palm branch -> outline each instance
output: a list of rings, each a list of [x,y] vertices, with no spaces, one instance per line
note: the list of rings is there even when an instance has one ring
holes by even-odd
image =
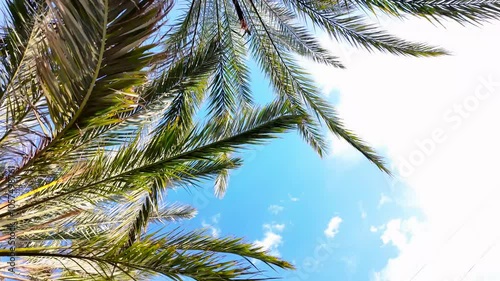
[[[321,45],[311,29],[322,30],[336,40],[369,50],[387,52],[398,55],[420,56],[437,56],[447,54],[446,50],[423,43],[411,42],[397,37],[385,31],[379,26],[369,23],[369,16],[382,12],[394,17],[403,17],[410,15],[424,18],[437,22],[448,19],[460,22],[477,24],[488,20],[497,19],[500,14],[500,3],[495,0],[476,1],[448,0],[441,1],[427,0],[347,0],[343,1],[327,0],[195,0],[186,2],[177,21],[172,27],[172,33],[166,39],[165,48],[180,53],[190,53],[193,47],[204,43],[215,34],[225,53],[218,58],[218,66],[212,77],[214,91],[210,93],[210,113],[217,118],[228,115],[236,115],[240,107],[248,105],[249,70],[244,67],[234,67],[244,61],[255,60],[269,80],[279,101],[288,104],[299,114],[308,116],[307,121],[299,127],[299,131],[306,141],[321,155],[326,153],[327,147],[321,125],[325,125],[331,133],[347,141],[383,171],[389,172],[382,160],[373,150],[351,131],[345,128],[334,108],[321,96],[320,92],[297,61],[297,57],[306,57],[320,63],[336,67],[344,67],[335,55]]]
[[[186,187],[208,179],[216,179],[215,193],[224,194],[227,171],[241,166],[241,160],[232,154],[251,145],[259,144],[297,126],[304,118],[277,102],[261,108],[247,106],[232,123],[194,121],[199,107],[204,101],[210,75],[217,67],[217,59],[222,53],[216,39],[193,49],[193,54],[177,56],[159,50],[153,35],[163,27],[163,20],[171,6],[171,2],[150,0],[54,1],[32,1],[12,0],[7,3],[9,14],[1,46],[2,58],[0,151],[3,174],[0,189],[7,199],[0,206],[1,257],[10,257],[13,250],[18,258],[15,275],[2,266],[0,275],[24,280],[143,280],[158,275],[174,280],[189,277],[199,280],[262,280],[263,272],[253,267],[249,259],[257,259],[275,267],[292,268],[290,264],[270,255],[260,248],[236,238],[213,238],[199,231],[189,232],[169,229],[151,234],[149,226],[153,223],[162,224],[191,217],[197,212],[192,207],[164,201],[168,189]],[[9,249],[11,232],[16,234],[15,250]]]

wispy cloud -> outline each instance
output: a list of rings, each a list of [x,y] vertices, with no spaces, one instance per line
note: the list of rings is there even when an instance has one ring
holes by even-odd
[[[221,232],[221,230],[218,226],[219,220],[220,222],[221,214],[219,213],[210,218],[210,220],[207,224],[206,220],[203,220],[201,224],[203,228],[204,228],[210,231],[211,235],[214,237],[219,237]]]
[[[268,209],[272,214],[276,215],[284,210],[284,207],[279,205],[270,205],[268,208]]]
[[[379,208],[386,204],[391,202],[393,201],[392,198],[391,198],[383,193],[382,193],[378,203],[378,206]]]
[[[290,194],[288,194],[288,196],[290,200],[290,201],[295,202],[299,201],[301,199],[297,197],[294,197]]]
[[[277,224],[264,224],[263,227],[268,230],[274,231],[281,232],[285,229],[285,224],[279,224],[275,223]]]
[[[255,245],[262,248],[263,250],[268,251],[272,255],[278,257],[280,256],[279,248],[283,243],[283,237],[280,233],[284,230],[286,224],[264,224],[263,227],[265,231],[264,236],[261,240],[254,241]]]
[[[324,231],[325,236],[329,237],[330,238],[334,238],[339,231],[340,223],[341,225],[342,220],[343,219],[338,216],[335,216],[330,219],[330,220],[327,227]]]
[[[362,202],[360,201],[358,204],[361,215],[362,220],[363,219],[366,219],[367,215],[367,213]]]

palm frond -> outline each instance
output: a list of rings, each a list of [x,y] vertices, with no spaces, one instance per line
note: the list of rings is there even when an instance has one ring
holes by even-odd
[[[24,258],[38,259],[39,263],[49,267],[63,269],[91,279],[96,276],[109,279],[118,276],[128,276],[128,278],[119,280],[136,280],[132,277],[139,271],[151,275],[161,275],[171,280],[179,280],[183,277],[189,277],[198,280],[262,280],[262,277],[254,277],[260,273],[256,271],[245,261],[250,257],[280,268],[291,269],[292,265],[268,254],[252,244],[244,243],[241,239],[229,238],[217,239],[199,232],[186,233],[175,231],[161,235],[149,235],[134,243],[124,251],[121,251],[103,237],[98,237],[86,242],[85,246],[79,243],[71,247],[63,246],[44,248],[29,247],[17,249],[18,256]],[[9,256],[9,252],[5,250],[0,250],[0,256]],[[233,254],[241,259],[232,258]]]
[[[472,24],[479,24],[486,21],[495,20],[499,18],[500,9],[500,5],[497,1],[485,0],[450,0],[446,1],[424,0],[405,1],[395,0],[370,0],[366,1],[362,0],[355,0],[354,4],[371,9],[377,8],[391,15],[400,16],[407,14],[425,18],[434,21],[439,22],[443,19],[450,19],[463,24],[467,23]]]

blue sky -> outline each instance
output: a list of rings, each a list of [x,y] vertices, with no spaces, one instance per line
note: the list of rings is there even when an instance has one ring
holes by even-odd
[[[381,197],[391,198],[398,192],[390,189],[390,179],[373,165],[364,160],[354,164],[329,156],[320,158],[301,138],[297,133],[293,132],[284,135],[266,145],[253,147],[241,155],[245,161],[242,168],[232,172],[228,192],[222,200],[217,199],[212,195],[213,191],[212,183],[202,184],[203,190],[177,190],[168,194],[168,201],[176,200],[196,206],[199,212],[197,218],[181,223],[182,227],[195,228],[205,227],[209,233],[220,236],[233,235],[269,248],[270,251],[295,264],[298,268],[297,272],[279,273],[287,280],[314,280],[319,281],[334,280],[370,280],[375,272],[380,271],[385,265],[387,259],[396,255],[395,249],[388,245],[383,245],[379,235],[373,232],[373,226],[378,226],[392,218],[394,213],[412,215],[414,211],[404,210],[390,202],[381,202]],[[254,64],[250,66],[253,70],[252,81],[253,92],[258,93],[257,102],[264,102],[274,96],[264,77],[260,73]],[[339,221],[340,217],[341,222],[333,225],[329,235],[324,234],[330,220]],[[333,94],[329,98],[333,104],[337,97]]]
[[[321,33],[317,33],[323,43],[346,64],[347,70],[333,69],[306,61],[300,62],[310,73],[329,101],[335,104],[347,127],[352,129],[384,155],[396,176],[391,180],[343,142],[332,139],[332,154],[322,160],[293,132],[266,145],[244,153],[246,164],[232,175],[227,195],[222,201],[212,197],[210,185],[202,193],[170,192],[169,199],[193,204],[200,208],[198,218],[182,223],[189,228],[208,227],[208,231],[221,235],[243,236],[249,241],[268,246],[271,251],[296,264],[298,272],[284,275],[286,280],[313,280],[434,281],[457,280],[461,281],[500,280],[500,225],[498,221],[500,194],[498,168],[500,133],[498,126],[500,101],[499,34],[500,24],[488,24],[481,28],[447,23],[445,29],[411,17],[406,22],[380,17],[373,20],[395,34],[410,40],[426,42],[448,48],[454,56],[420,59],[376,53],[370,54],[331,40]],[[264,78],[254,71],[252,87],[261,102],[271,95]]]

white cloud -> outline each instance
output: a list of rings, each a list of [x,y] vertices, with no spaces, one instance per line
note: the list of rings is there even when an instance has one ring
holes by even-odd
[[[273,225],[272,225],[271,229],[275,230],[279,232],[282,232],[284,230],[285,226],[285,224],[275,224]]]
[[[211,235],[216,238],[220,236],[220,232],[221,232],[220,228],[217,227],[213,225],[206,223],[206,221],[202,221],[202,227],[210,231]]]
[[[285,224],[264,224],[263,227],[266,231],[265,231],[263,239],[254,241],[255,245],[262,248],[263,250],[267,251],[272,255],[278,257],[280,256],[279,248],[283,243],[283,238],[281,234],[277,234],[282,232],[285,228]]]
[[[381,238],[384,244],[392,243],[395,246],[400,249],[402,249],[407,242],[407,237],[406,233],[401,232],[401,220],[399,219],[395,219],[397,220],[392,220],[387,223],[387,227],[383,234]]]
[[[284,210],[284,207],[279,205],[270,205],[268,208],[268,209],[272,214],[276,215]]]
[[[263,228],[269,231],[283,232],[282,231],[284,230],[285,226],[285,224],[271,223],[273,224],[265,224],[264,223]]]
[[[375,233],[378,231],[378,228],[374,226],[370,226],[370,232]]]
[[[408,242],[412,235],[416,233],[419,226],[419,222],[417,221],[416,217],[412,217],[406,220],[399,219],[395,219],[391,220],[386,224],[384,233],[382,234],[381,239],[383,242],[383,244],[388,244],[390,243],[396,247],[401,250],[408,245]]]
[[[204,219],[201,224],[202,226],[202,227],[210,231],[211,235],[214,237],[219,237],[221,232],[221,230],[218,226],[219,220],[220,222],[221,214],[219,213],[210,218],[210,223],[207,223]]]
[[[300,199],[298,197],[294,197],[290,194],[288,194],[288,196],[290,200],[290,201],[295,202],[299,201]]]
[[[339,231],[340,223],[341,225],[342,220],[343,219],[338,216],[335,216],[330,219],[330,220],[327,227],[324,231],[325,236],[329,237],[330,238],[334,238]]]
[[[500,232],[497,215],[500,211],[500,187],[497,175],[500,156],[500,131],[497,124],[500,119],[500,66],[499,40],[500,24],[488,25],[478,28],[448,24],[446,30],[421,21],[410,19],[406,25],[396,22],[384,22],[384,27],[408,39],[427,42],[445,47],[453,52],[454,56],[435,58],[411,58],[369,53],[352,49],[345,53],[335,42],[328,45],[346,61],[347,71],[308,64],[308,68],[325,91],[340,90],[338,110],[348,128],[352,129],[380,151],[384,150],[396,171],[404,176],[399,183],[391,180],[387,181],[391,188],[407,187],[408,198],[406,204],[420,209],[424,217],[417,228],[405,229],[404,220],[389,222],[383,236],[388,244],[397,246],[399,250],[398,256],[390,260],[382,271],[377,273],[379,280],[473,280],[500,280],[500,247],[496,246]]]
[[[358,204],[361,215],[362,220],[363,219],[366,219],[367,215],[367,213],[364,207],[362,202],[359,202]]]
[[[255,245],[262,248],[263,250],[267,251],[272,255],[277,257],[281,256],[280,255],[278,248],[283,242],[282,241],[282,236],[271,231],[267,231],[266,233],[265,231],[264,237],[262,240],[258,240],[254,242]]]
[[[392,202],[392,199],[386,195],[382,193],[379,200],[378,206],[379,208],[385,204]]]

